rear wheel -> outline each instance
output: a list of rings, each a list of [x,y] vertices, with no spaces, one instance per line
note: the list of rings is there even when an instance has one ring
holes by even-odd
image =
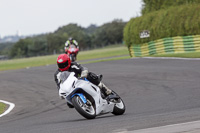
[[[87,103],[83,103],[83,102],[79,96],[75,96],[72,98],[72,102],[76,110],[84,117],[88,119],[94,119],[96,116],[96,112],[94,106],[93,106],[91,101],[87,99]]]
[[[117,98],[111,99],[111,101],[115,103],[115,105],[112,113],[115,115],[120,115],[124,114],[125,110],[125,105],[123,101],[118,95],[117,93],[113,91],[112,93],[113,93],[119,97]]]

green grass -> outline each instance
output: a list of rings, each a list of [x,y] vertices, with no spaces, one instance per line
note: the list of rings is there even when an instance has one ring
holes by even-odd
[[[187,58],[200,58],[200,52],[189,52],[187,53],[181,53],[173,54],[169,54],[155,55],[151,57],[174,57]]]
[[[0,114],[4,113],[5,110],[7,106],[5,105],[7,104],[0,103]]]
[[[93,63],[100,62],[108,61],[117,60],[128,59],[132,58],[129,56],[124,56],[120,57],[117,57],[113,58],[103,59],[91,61],[80,63],[83,64]]]
[[[115,56],[126,55],[130,54],[128,53],[128,49],[124,46],[118,46],[116,47],[111,47],[100,49],[95,50],[87,51],[80,52],[80,54],[78,54],[78,61],[81,60],[85,60],[92,59],[101,58]]]
[[[19,69],[31,67],[41,66],[53,64],[56,64],[56,60],[58,56],[59,55],[48,55],[50,56],[45,56],[26,58],[20,59],[6,60],[0,61],[0,71],[16,69]],[[95,50],[85,51],[80,51],[77,58],[78,59],[77,61],[87,60],[92,59],[109,57],[125,55],[127,55],[129,54],[128,51],[127,47],[123,46],[125,45],[113,45],[115,46],[111,46],[104,48]]]

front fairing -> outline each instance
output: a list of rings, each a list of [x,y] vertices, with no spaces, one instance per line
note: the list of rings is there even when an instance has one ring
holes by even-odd
[[[76,53],[80,50],[77,48],[73,45],[71,45],[68,50],[68,53],[71,54],[78,54]]]
[[[74,86],[78,80],[74,75],[76,74],[74,72],[70,72],[64,71],[66,72],[62,72],[60,77],[61,81],[60,85],[59,94],[61,96],[65,96],[65,97],[71,93],[75,88],[75,86]]]
[[[71,100],[72,96],[76,93],[86,93],[91,96],[92,96],[94,100],[97,99],[99,99],[99,97],[98,93],[100,93],[99,90],[100,92],[99,88],[88,81],[82,80],[80,79],[79,81],[78,79],[74,87],[75,89],[72,91],[70,93],[67,97],[66,99],[70,102],[71,102]]]

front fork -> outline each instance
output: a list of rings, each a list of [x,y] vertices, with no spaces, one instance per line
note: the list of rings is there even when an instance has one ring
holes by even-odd
[[[81,101],[85,104],[87,103],[87,99],[85,97],[82,93],[76,93],[72,95],[71,98],[72,98],[76,95],[80,97]]]

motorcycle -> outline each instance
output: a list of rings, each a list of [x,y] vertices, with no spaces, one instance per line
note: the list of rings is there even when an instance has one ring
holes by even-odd
[[[72,62],[74,62],[76,59],[76,57],[78,53],[79,49],[77,48],[75,47],[77,46],[71,45],[70,45],[68,49],[65,49],[65,53],[68,54]]]
[[[124,114],[125,110],[125,105],[123,101],[116,92],[112,91],[112,94],[107,98],[104,96],[99,87],[89,81],[85,78],[79,78],[79,79],[74,76],[76,74],[73,72],[67,72],[67,71],[61,73],[61,81],[59,93],[60,96],[65,98],[66,102],[76,109],[79,114],[88,119],[94,119],[96,116],[108,113],[111,113],[115,115],[120,115]],[[97,77],[100,79],[98,80],[102,80],[102,75],[101,75]]]

